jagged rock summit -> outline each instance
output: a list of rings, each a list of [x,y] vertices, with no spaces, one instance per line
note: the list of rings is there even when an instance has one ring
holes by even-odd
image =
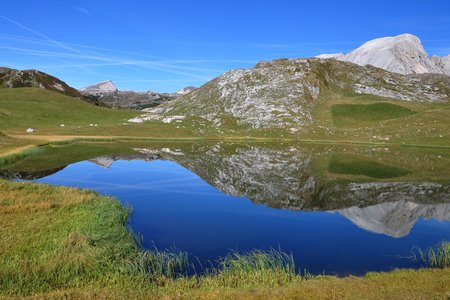
[[[322,54],[316,57],[325,59],[334,58],[338,60],[351,62],[362,66],[367,65],[371,65],[392,72],[402,74],[419,74],[432,73],[450,75],[450,55],[445,57],[434,56],[430,57],[424,48],[420,40],[417,36],[410,34],[404,34],[393,37],[388,37],[378,38],[367,42],[358,48],[346,54],[341,53],[331,54]]]
[[[109,94],[117,92],[118,90],[117,88],[111,80],[108,80],[101,82],[84,88],[80,90],[80,92],[91,95],[96,96],[102,95],[105,94]]]
[[[97,105],[115,108],[121,108],[142,109],[157,106],[164,102],[172,100],[180,96],[180,94],[172,93],[161,93],[150,91],[141,92],[131,91],[122,91],[117,88],[111,80],[107,80],[102,82],[89,86],[79,90],[89,101]]]
[[[180,95],[184,95],[188,94],[193,91],[197,89],[196,87],[192,86],[188,86],[186,87],[185,87],[177,91],[176,94]]]

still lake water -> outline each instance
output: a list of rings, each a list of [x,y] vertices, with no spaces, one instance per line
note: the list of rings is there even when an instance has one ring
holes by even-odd
[[[345,170],[350,179],[343,180],[327,170],[320,170],[320,164],[332,150],[315,151],[292,147],[281,150],[267,149],[263,147],[232,147],[232,151],[223,146],[212,145],[205,148],[185,151],[176,148],[135,149],[142,156],[126,157],[100,157],[71,164],[53,174],[34,180],[45,183],[93,189],[104,195],[113,196],[134,210],[129,223],[132,230],[142,237],[144,247],[151,248],[155,245],[160,249],[173,248],[185,250],[192,258],[196,257],[202,262],[214,261],[233,250],[242,252],[251,250],[276,248],[293,254],[298,269],[305,269],[314,274],[363,274],[369,271],[385,271],[395,268],[418,267],[419,263],[411,259],[412,250],[416,247],[427,248],[450,238],[450,201],[448,184],[421,180],[409,163],[415,156],[399,164],[395,168],[409,167],[407,176],[413,176],[411,182],[385,178],[395,167],[373,161],[374,157],[389,161],[381,155],[370,155],[371,163],[358,163],[366,169],[343,165],[334,166],[332,170]],[[421,159],[432,169],[439,167],[441,155],[428,153]],[[331,161],[347,162],[348,156],[333,157]],[[315,164],[319,164],[319,174],[310,170]],[[384,176],[381,183],[366,174],[376,177]],[[427,172],[426,167],[417,164],[417,169]],[[367,152],[362,151],[358,159],[367,157]],[[427,173],[421,177],[427,178],[431,176]]]

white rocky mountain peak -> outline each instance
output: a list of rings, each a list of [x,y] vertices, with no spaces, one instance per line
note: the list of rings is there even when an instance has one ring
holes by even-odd
[[[321,54],[315,57],[318,58],[326,59],[333,58],[338,59],[346,57],[344,53],[332,53],[330,54]]]
[[[186,87],[185,87],[177,91],[176,94],[183,95],[185,95],[197,89],[197,88],[192,86],[188,86]]]
[[[450,75],[450,56],[442,57],[436,56],[430,57],[424,48],[420,40],[417,36],[410,34],[404,34],[393,37],[378,38],[367,42],[358,48],[346,54],[339,53],[333,54],[321,54],[316,58],[334,58],[343,61],[353,62],[359,65],[371,65],[391,72],[403,74],[414,74],[433,73]]]
[[[91,94],[108,94],[117,92],[118,90],[117,88],[111,80],[108,80],[101,82],[84,88],[79,91],[86,92],[87,92]]]

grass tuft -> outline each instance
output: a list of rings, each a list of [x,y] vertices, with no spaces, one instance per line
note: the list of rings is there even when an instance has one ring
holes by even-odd
[[[258,285],[278,286],[286,284],[299,277],[296,273],[293,255],[284,253],[281,250],[271,249],[267,251],[259,250],[255,250],[245,253],[232,252],[218,261],[218,268],[212,271],[212,276],[216,277],[222,287],[248,287]]]
[[[450,242],[442,242],[435,247],[431,247],[426,250],[425,251],[419,248],[416,253],[415,258],[424,263],[427,267],[436,268],[446,268],[450,267]]]

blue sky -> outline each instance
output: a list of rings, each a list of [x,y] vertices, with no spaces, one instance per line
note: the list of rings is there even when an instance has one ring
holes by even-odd
[[[230,69],[251,67],[258,61],[286,57],[310,57],[321,53],[346,52],[373,38],[409,33],[419,35],[429,55],[450,55],[450,1],[417,0],[403,1],[296,1],[292,0],[260,1],[233,0],[223,1],[146,1],[142,0],[114,1],[37,1],[25,0],[20,2],[6,1],[0,7],[0,65],[21,69],[38,69],[56,76],[77,88],[111,78],[120,89],[165,91],[170,92],[188,85],[198,86]]]

